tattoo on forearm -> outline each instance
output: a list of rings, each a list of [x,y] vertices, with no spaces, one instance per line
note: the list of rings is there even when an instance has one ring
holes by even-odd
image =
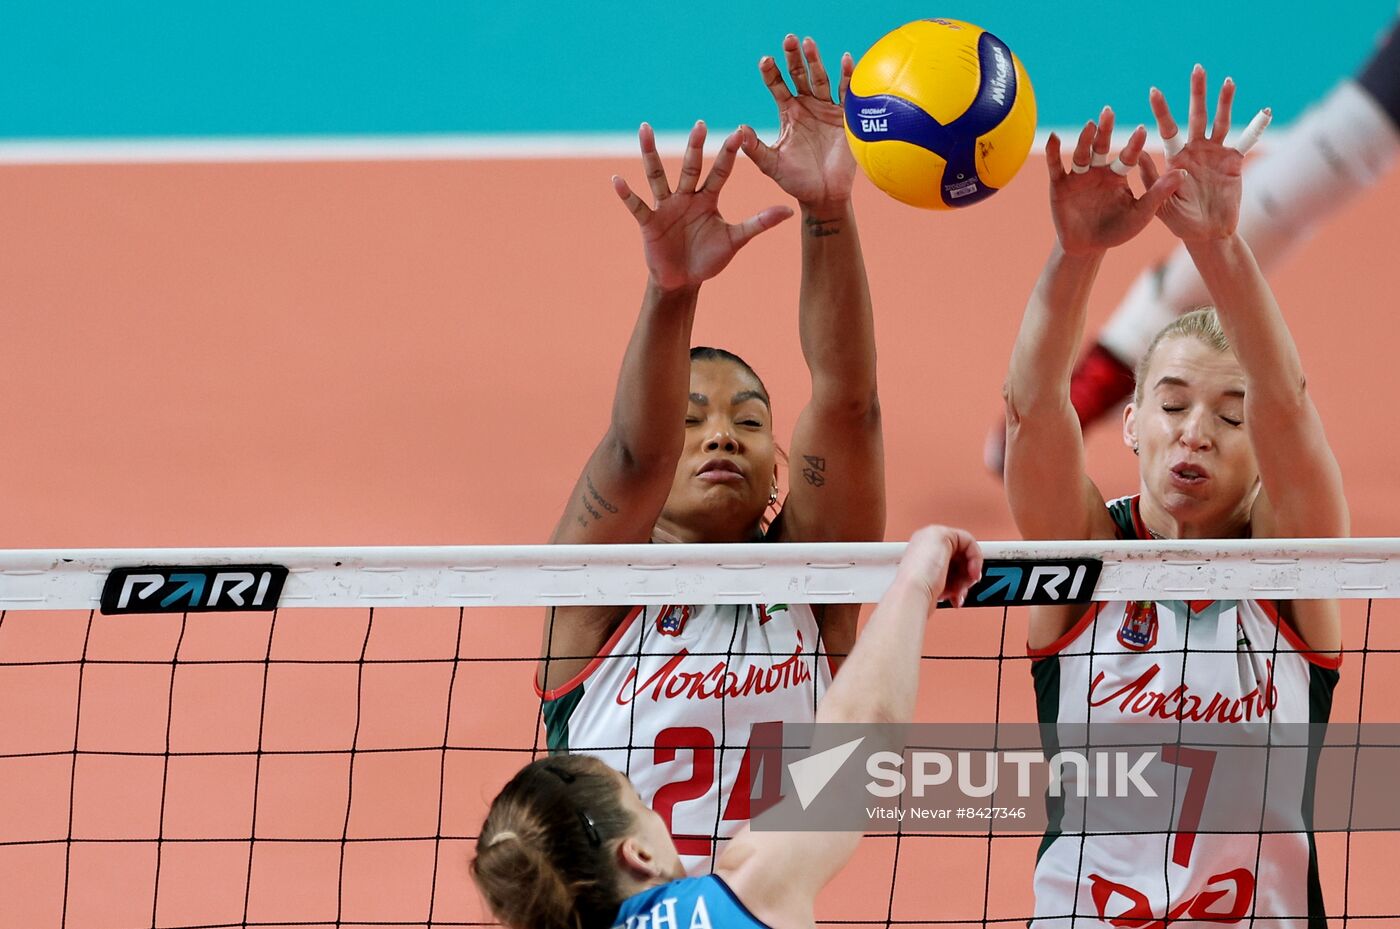
[[[815,487],[822,487],[826,481],[825,473],[826,463],[823,457],[804,455],[804,460],[807,465],[802,471],[803,476],[809,484]]]
[[[816,217],[808,217],[804,221],[810,235],[814,237],[822,237],[838,235],[842,232],[839,219],[823,219]]]
[[[599,493],[591,480],[591,476],[585,475],[588,491],[595,502],[610,514],[618,514],[618,507],[607,500]]]

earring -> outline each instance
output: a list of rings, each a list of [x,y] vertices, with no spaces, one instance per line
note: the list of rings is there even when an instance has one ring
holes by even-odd
[[[1138,456],[1140,453],[1138,444],[1135,442],[1132,447],[1132,451],[1135,456]]]
[[[770,506],[777,503],[779,494],[777,487],[775,483],[770,492],[769,501],[768,500]]]

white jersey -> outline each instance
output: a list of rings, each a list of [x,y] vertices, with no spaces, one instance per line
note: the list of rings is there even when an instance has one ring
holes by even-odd
[[[1059,640],[1047,648],[1030,650],[1041,723],[1057,722],[1057,738],[1114,722],[1241,725],[1261,722],[1274,734],[1279,724],[1326,723],[1341,658],[1310,655],[1300,637],[1280,618],[1272,601],[1168,601],[1097,604]],[[1177,922],[1210,925],[1246,922],[1261,929],[1317,929],[1326,925],[1313,838],[1304,825],[1311,806],[1311,756],[1269,785],[1270,804],[1294,809],[1299,830],[1263,833],[1194,833],[1183,818],[1192,815],[1188,791],[1201,798],[1195,809],[1222,809],[1244,793],[1226,786],[1229,777],[1248,777],[1256,790],[1261,771],[1223,765],[1212,772],[1215,752],[1163,747],[1158,763],[1176,767],[1181,792],[1157,821],[1171,821],[1173,832],[1117,835],[1060,831],[1067,801],[1050,801],[1050,825],[1042,842],[1034,877],[1036,929],[1055,927],[1160,926]],[[1145,538],[1135,497],[1114,501],[1109,507],[1122,538]]]
[[[814,615],[807,604],[650,606],[634,608],[592,662],[571,681],[542,695],[550,750],[595,755],[629,776],[643,800],[667,821],[688,874],[710,873],[716,851],[712,837],[729,838],[750,818],[750,784],[759,778],[746,751],[752,727],[764,723],[810,723],[832,676]],[[742,773],[743,789],[733,790]]]

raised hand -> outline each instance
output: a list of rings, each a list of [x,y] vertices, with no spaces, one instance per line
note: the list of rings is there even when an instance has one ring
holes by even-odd
[[[790,90],[773,57],[765,56],[759,62],[759,72],[778,106],[780,133],[772,147],[762,142],[750,126],[741,126],[743,151],[761,170],[801,204],[828,206],[849,200],[857,166],[845,137],[844,118],[840,101],[844,99],[854,65],[850,54],[843,54],[836,102],[832,100],[831,83],[814,41],[809,37],[800,43],[795,35],[786,36],[783,43],[786,65],[794,90]]]
[[[653,129],[644,123],[638,132],[643,164],[655,203],[649,207],[619,175],[612,178],[614,190],[638,222],[642,236],[645,260],[653,282],[664,291],[697,287],[723,270],[741,247],[758,234],[791,216],[793,211],[787,206],[772,206],[737,224],[727,223],[718,211],[718,196],[733,167],[740,144],[740,134],[737,130],[726,138],[703,184],[699,186],[706,130],[702,121],[696,123],[689,136],[677,185],[672,190],[657,150]]]
[[[1193,241],[1227,238],[1235,232],[1239,218],[1243,156],[1270,120],[1271,114],[1266,108],[1247,129],[1238,147],[1226,146],[1225,140],[1230,128],[1235,85],[1229,77],[1222,83],[1210,136],[1206,134],[1206,73],[1200,65],[1196,65],[1191,74],[1187,132],[1184,144],[1180,137],[1180,130],[1161,91],[1154,87],[1150,92],[1150,102],[1167,154],[1168,167],[1182,171],[1186,177],[1158,213],[1170,230],[1182,240]]]
[[[1097,122],[1090,120],[1082,129],[1075,148],[1070,172],[1063,169],[1060,138],[1052,132],[1045,147],[1050,178],[1052,215],[1061,246],[1067,254],[1089,255],[1126,242],[1142,231],[1182,181],[1177,171],[1159,177],[1150,156],[1143,151],[1147,130],[1139,125],[1114,162],[1108,162],[1115,114],[1106,106]],[[1141,198],[1133,194],[1127,176],[1136,165],[1147,189]]]
[[[982,555],[980,547],[973,537],[964,530],[935,525],[922,528],[912,535],[897,571],[925,589],[929,595],[931,603],[943,599],[949,600],[956,606],[961,606],[970,587],[980,579],[982,571]]]

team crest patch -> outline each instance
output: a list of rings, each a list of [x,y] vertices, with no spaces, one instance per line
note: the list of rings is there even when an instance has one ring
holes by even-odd
[[[1147,651],[1156,644],[1158,637],[1158,619],[1156,605],[1154,601],[1133,601],[1126,605],[1124,618],[1117,635],[1118,641],[1125,647],[1134,651]]]
[[[691,611],[689,606],[676,607],[668,605],[657,618],[657,629],[660,634],[671,636],[679,636],[683,630],[690,617]]]

